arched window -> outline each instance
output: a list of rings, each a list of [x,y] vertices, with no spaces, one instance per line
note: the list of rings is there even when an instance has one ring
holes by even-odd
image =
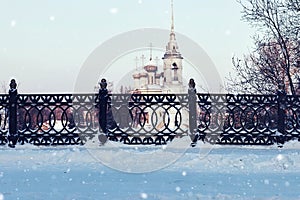
[[[171,65],[173,66],[172,70],[174,71],[173,78],[174,81],[178,81],[178,76],[177,72],[178,68],[176,63],[175,62]]]
[[[174,69],[178,69],[177,64],[175,62],[172,64],[173,68]]]

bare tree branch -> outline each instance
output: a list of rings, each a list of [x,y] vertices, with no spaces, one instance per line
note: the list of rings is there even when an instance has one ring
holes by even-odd
[[[295,87],[298,81],[296,81],[299,72],[300,64],[299,58],[300,54],[299,24],[294,22],[300,22],[299,4],[300,0],[240,0],[236,1],[242,6],[242,19],[247,22],[252,26],[258,29],[260,34],[253,40],[256,47],[253,52],[246,56],[244,56],[244,63],[239,59],[233,59],[233,64],[236,75],[238,79],[229,78],[228,89],[233,89],[236,85],[243,84],[249,91],[259,93],[276,93],[279,85],[284,85],[287,93],[296,94]]]

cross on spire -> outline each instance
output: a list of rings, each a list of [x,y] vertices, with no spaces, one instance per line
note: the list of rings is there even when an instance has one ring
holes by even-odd
[[[136,56],[135,60],[136,64],[136,70],[138,70],[138,62],[139,60],[137,56]]]
[[[142,66],[144,66],[144,64],[145,56],[143,55],[141,56]]]
[[[150,48],[150,62],[152,59],[152,44],[151,42],[149,46]]]

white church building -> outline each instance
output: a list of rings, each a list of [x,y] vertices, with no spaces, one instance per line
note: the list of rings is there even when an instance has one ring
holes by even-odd
[[[149,62],[145,63],[147,64],[142,63],[142,70],[138,70],[138,67],[133,74],[134,84],[134,88],[133,93],[143,93],[141,94],[150,93],[185,93],[186,91],[183,81],[182,74],[183,69],[182,62],[183,58],[179,50],[175,36],[174,25],[173,7],[173,3],[171,3],[172,16],[171,17],[171,30],[169,40],[167,44],[165,52],[162,58],[163,64],[163,71],[159,72],[158,69],[158,63],[159,59],[153,60],[152,55],[152,48],[151,50]]]

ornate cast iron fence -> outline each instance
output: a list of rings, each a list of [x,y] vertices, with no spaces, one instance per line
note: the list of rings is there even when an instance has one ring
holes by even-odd
[[[236,144],[267,145],[277,143],[283,143],[290,140],[296,140],[300,141],[300,96],[280,95],[257,95],[207,94],[198,94],[198,103],[200,111],[198,118],[198,132],[199,134],[198,139],[212,143],[225,144]]]
[[[20,144],[29,143],[37,145],[46,145],[83,144],[87,139],[92,137],[98,129],[98,120],[95,111],[96,100],[97,98],[95,94],[56,94],[28,95],[22,94],[18,96],[18,115],[17,119],[18,135],[18,140]]]
[[[130,95],[119,94],[115,95],[111,95],[109,99],[108,105],[111,105],[112,115],[117,125],[115,128],[109,128],[108,135],[109,139],[126,143],[127,144],[165,144],[169,141],[172,141],[176,137],[181,137],[187,135],[188,125],[188,111],[187,107],[188,103],[187,99],[187,95],[163,94],[134,94]]]
[[[278,99],[276,95],[262,96],[264,95],[254,95],[208,94],[198,94],[198,103],[200,110],[198,118],[199,122],[198,129],[199,135],[198,139],[212,143],[225,144],[260,144],[265,145],[272,144],[279,141],[281,139],[282,133],[278,133]]]
[[[280,143],[294,139],[300,140],[300,96],[278,95],[244,95],[222,94],[196,94],[189,92],[189,94],[108,94],[50,94],[19,94],[11,91],[9,95],[0,95],[0,144],[4,145],[8,143],[17,144],[31,143],[37,145],[73,145],[82,144],[100,134],[105,134],[108,139],[127,144],[165,144],[177,137],[190,136],[193,143],[202,140],[206,142],[220,144],[265,145]]]
[[[19,144],[30,143],[36,145],[71,145],[82,144],[103,132],[99,126],[99,122],[103,121],[99,109],[104,104],[107,108],[105,112],[107,130],[106,134],[108,139],[128,144],[165,144],[170,141],[175,137],[180,137],[187,134],[188,122],[188,115],[186,95],[177,95],[173,94],[165,95],[158,95],[120,94],[108,95],[107,102],[101,102],[98,94],[15,94],[15,96],[7,95],[0,96],[1,109],[3,116],[0,120],[1,125],[0,134],[0,144],[4,145],[9,142],[12,147],[18,142]],[[11,109],[11,104],[10,99],[15,99],[16,109]]]

